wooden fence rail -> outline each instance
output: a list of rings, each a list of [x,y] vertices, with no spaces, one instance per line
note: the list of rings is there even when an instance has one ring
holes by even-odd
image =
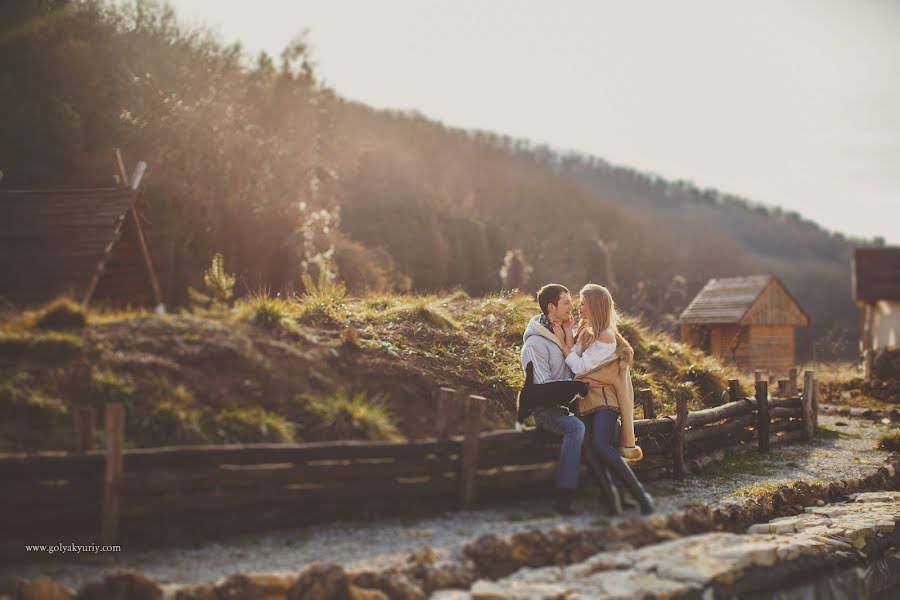
[[[151,530],[160,523],[196,523],[209,517],[219,530],[239,525],[247,529],[361,516],[370,511],[405,510],[413,504],[470,505],[479,501],[551,489],[561,438],[539,430],[481,432],[486,400],[476,395],[460,400],[452,389],[442,387],[437,396],[438,434],[436,438],[407,442],[346,441],[303,444],[270,444],[168,447],[124,450],[124,416],[121,404],[108,404],[105,416],[105,450],[94,450],[82,435],[76,452],[0,456],[0,479],[6,488],[0,499],[0,538],[15,539],[85,530],[101,534],[102,544],[112,543],[134,531]],[[755,397],[741,397],[737,381],[730,382],[727,403],[701,411],[687,411],[688,390],[678,390],[675,416],[655,418],[650,390],[637,390],[636,401],[647,418],[635,420],[635,432],[646,458],[632,466],[641,477],[686,474],[686,459],[756,438],[759,451],[766,452],[772,439],[810,439],[815,432],[815,377],[809,370],[804,375],[802,391],[795,393],[796,371],[792,371],[784,387],[787,397],[769,398],[767,380],[756,380]],[[450,414],[457,411],[464,416],[462,435],[449,435]]]

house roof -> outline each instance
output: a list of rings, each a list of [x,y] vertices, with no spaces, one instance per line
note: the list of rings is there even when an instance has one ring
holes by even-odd
[[[776,321],[792,325],[808,325],[809,319],[805,312],[778,278],[771,275],[756,275],[742,277],[711,279],[681,314],[680,322],[684,324],[744,324],[745,318],[759,312],[759,308],[751,313],[751,310],[767,289],[774,285],[782,296],[781,306],[774,312]],[[772,324],[773,314],[768,314],[768,324]]]
[[[0,296],[15,304],[31,304],[48,300],[61,294],[67,294],[79,301],[85,300],[94,280],[100,273],[121,233],[121,226],[129,208],[133,206],[140,192],[121,188],[100,189],[0,190]]]
[[[853,285],[853,296],[855,301],[870,302],[881,300],[900,300],[900,247],[888,247],[886,248],[861,248],[855,250],[852,275]]]

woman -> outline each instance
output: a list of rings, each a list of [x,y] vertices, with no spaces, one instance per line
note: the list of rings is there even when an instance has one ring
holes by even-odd
[[[586,438],[590,439],[592,448],[605,466],[622,480],[626,488],[638,502],[644,515],[654,512],[653,504],[640,482],[623,459],[640,460],[643,454],[635,442],[633,422],[633,392],[631,384],[630,369],[634,353],[630,345],[617,330],[618,317],[612,297],[607,288],[594,284],[587,284],[581,289],[578,309],[580,321],[575,331],[570,327],[554,324],[554,332],[560,341],[567,364],[577,378],[602,384],[591,388],[587,398],[578,402],[576,412],[586,425]],[[621,445],[617,435],[617,420],[622,417]]]

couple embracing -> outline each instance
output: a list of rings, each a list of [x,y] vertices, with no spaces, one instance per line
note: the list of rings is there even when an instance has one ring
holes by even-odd
[[[574,514],[573,501],[578,484],[580,460],[583,454],[603,490],[611,513],[621,514],[623,504],[616,484],[620,482],[637,502],[643,514],[653,513],[653,502],[625,460],[641,460],[642,453],[635,443],[633,420],[634,402],[630,371],[634,350],[618,331],[615,305],[607,287],[589,283],[580,290],[578,305],[579,323],[575,323],[571,294],[565,286],[550,283],[539,290],[537,298],[542,312],[531,319],[525,331],[521,359],[524,370],[531,361],[535,384],[580,379],[590,385],[587,396],[573,403],[575,415],[565,406],[537,409],[533,414],[537,427],[563,437],[557,474],[557,492],[556,509],[563,514]]]

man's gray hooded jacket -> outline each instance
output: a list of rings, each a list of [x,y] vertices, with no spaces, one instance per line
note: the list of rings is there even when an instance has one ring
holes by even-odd
[[[523,337],[523,347],[521,353],[521,364],[524,371],[528,362],[533,362],[534,370],[534,383],[538,384],[573,379],[573,374],[565,362],[565,358],[558,340],[553,332],[541,323],[542,314],[534,316],[529,322]]]

